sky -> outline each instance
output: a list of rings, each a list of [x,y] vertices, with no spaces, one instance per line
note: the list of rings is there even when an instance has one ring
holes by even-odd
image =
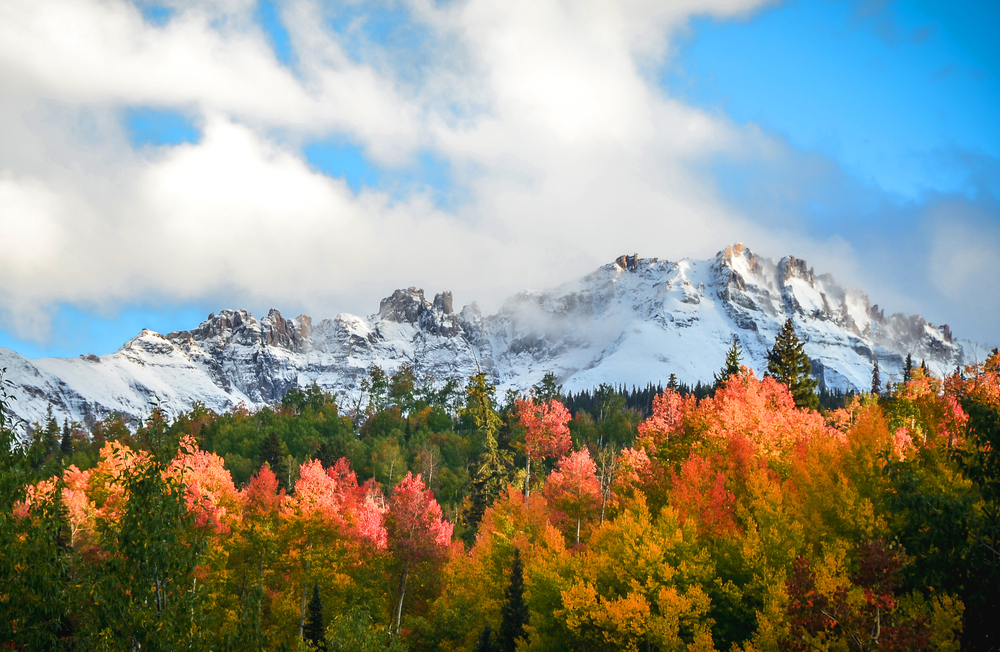
[[[341,312],[370,315],[396,287],[454,291],[456,307],[475,301],[491,312],[511,293],[569,282],[626,252],[664,259],[709,258],[736,241],[774,260],[792,254],[847,286],[859,287],[888,312],[916,313],[990,346],[1000,343],[1000,7],[993,1],[935,0],[527,0],[344,0],[7,0],[0,4],[0,345],[31,357],[111,353],[146,326],[160,332],[189,329],[223,307],[331,317]]]

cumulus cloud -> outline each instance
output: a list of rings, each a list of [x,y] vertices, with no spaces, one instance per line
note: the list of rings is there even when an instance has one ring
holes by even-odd
[[[513,290],[561,283],[627,251],[664,257],[705,256],[738,239],[764,250],[770,245],[822,250],[791,218],[778,224],[755,219],[728,203],[709,168],[717,160],[767,161],[782,145],[751,125],[738,125],[670,98],[655,81],[655,70],[670,54],[671,37],[695,14],[744,17],[764,3],[760,0],[522,2],[413,0],[395,5],[422,35],[409,47],[365,35],[365,13],[334,30],[335,8],[310,0],[288,0],[279,9],[295,55],[292,67],[279,62],[254,16],[257,2],[174,0],[171,18],[160,26],[146,21],[138,7],[122,0],[11,0],[0,5],[0,226],[5,254],[0,260],[0,313],[23,335],[43,333],[46,308],[61,303],[103,308],[159,300],[302,308],[321,318],[338,311],[371,312],[392,288],[409,285],[455,290],[457,300],[495,302]],[[351,190],[343,180],[321,174],[306,163],[300,146],[323,138],[345,138],[386,170],[404,169],[428,153],[447,162],[455,200],[436,204],[433,189],[412,182],[400,188]],[[135,148],[122,125],[122,110],[134,106],[177,109],[194,118],[202,133],[196,143]],[[850,246],[832,236],[829,260],[851,260]]]

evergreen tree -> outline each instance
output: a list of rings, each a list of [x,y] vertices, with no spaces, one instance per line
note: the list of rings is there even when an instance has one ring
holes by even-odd
[[[879,396],[881,392],[881,384],[878,360],[876,355],[874,358],[871,387],[871,393],[876,396]]]
[[[60,446],[61,455],[67,456],[72,455],[74,451],[74,447],[72,441],[72,437],[71,430],[68,424],[68,419],[64,419],[64,423],[62,431],[62,436]]]
[[[730,347],[727,352],[724,366],[719,373],[715,377],[715,383],[714,387],[717,388],[732,375],[737,375],[741,372],[742,358],[742,349],[740,345],[738,337],[734,336]]]
[[[667,388],[668,388],[674,391],[678,391],[679,385],[678,380],[676,374],[671,373],[668,380]]]
[[[557,385],[555,374],[551,371],[545,373],[542,380],[532,388],[532,394],[535,399],[540,401],[563,400],[562,393],[562,385]]]
[[[323,609],[317,581],[314,585],[313,595],[308,604],[305,626],[303,632],[303,639],[311,645],[314,649],[325,651],[327,648],[325,626],[323,616]]]
[[[815,390],[818,383],[811,375],[811,365],[804,351],[804,345],[796,335],[792,319],[788,317],[776,339],[774,345],[767,353],[769,375],[789,387],[797,406],[815,409],[819,407],[819,399]]]
[[[287,469],[281,443],[276,434],[272,431],[265,438],[262,443],[259,455],[261,463],[267,463],[282,485],[285,485],[287,476]]]
[[[51,403],[47,411],[46,424],[44,430],[44,444],[46,453],[50,454],[56,451],[60,444],[61,432],[56,419],[54,418]]]
[[[315,457],[327,468],[333,465],[339,458],[335,458],[335,453],[330,443],[326,441],[322,441],[317,449]]]
[[[486,624],[481,633],[473,652],[494,652],[494,647],[493,643],[491,625]]]
[[[501,493],[507,486],[512,460],[509,452],[500,449],[496,436],[503,422],[493,407],[495,400],[495,387],[487,382],[485,373],[480,373],[470,377],[467,392],[468,399],[465,411],[470,415],[484,439],[482,451],[476,464],[471,490],[471,501],[464,519],[469,528],[467,534],[472,537],[486,509]]]
[[[905,362],[903,372],[903,378],[902,382],[905,384],[909,382],[912,378],[913,365],[911,353],[908,353]]]
[[[505,591],[505,599],[500,612],[501,621],[497,634],[497,646],[500,652],[515,652],[517,640],[523,638],[525,626],[529,623],[529,611],[524,599],[523,572],[519,549],[515,548],[509,584]]]

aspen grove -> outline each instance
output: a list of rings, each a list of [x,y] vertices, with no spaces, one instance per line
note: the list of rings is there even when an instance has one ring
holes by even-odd
[[[378,370],[354,410],[315,387],[291,391],[279,407],[216,414],[200,406],[170,421],[155,409],[143,424],[128,424],[113,416],[89,427],[51,424],[12,424],[5,407],[15,398],[0,393],[0,457],[0,647],[16,650],[667,650],[988,650],[1000,647],[996,616],[1000,611],[1000,356],[995,352],[983,363],[970,365],[941,380],[918,368],[888,392],[848,396],[837,409],[800,407],[788,386],[745,367],[723,377],[708,396],[656,387],[648,409],[630,402],[635,392],[602,386],[589,410],[562,393],[551,376],[529,393],[498,398],[484,375],[468,382],[426,383],[406,367],[391,375]]]

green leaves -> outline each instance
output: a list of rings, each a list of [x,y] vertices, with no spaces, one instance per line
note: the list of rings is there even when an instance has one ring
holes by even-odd
[[[105,649],[182,650],[203,649],[200,639],[208,633],[199,624],[205,613],[195,607],[199,601],[198,583],[194,571],[205,550],[206,542],[203,534],[196,528],[184,500],[184,488],[180,480],[165,476],[165,466],[155,457],[123,471],[118,479],[128,497],[120,517],[100,521],[98,544],[102,552],[95,561],[81,569],[90,591],[85,636]]]

